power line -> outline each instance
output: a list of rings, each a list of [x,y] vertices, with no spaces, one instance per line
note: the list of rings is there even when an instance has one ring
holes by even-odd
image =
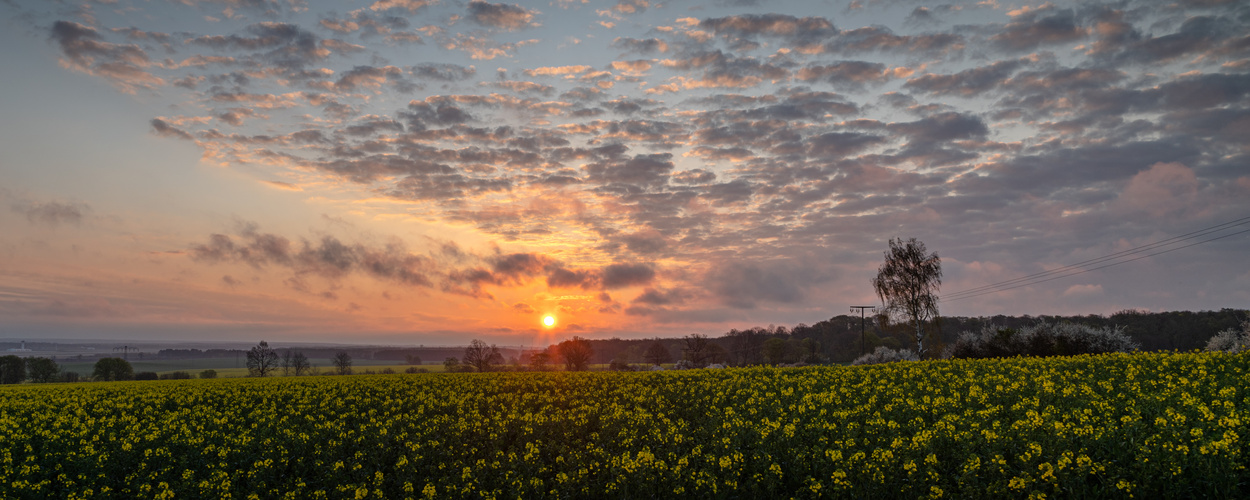
[[[1188,244],[1122,260],[1121,259],[1132,255],[1198,238],[1239,226],[1250,224],[1250,216],[1235,220],[1115,253],[1050,270],[1001,282],[952,293],[940,300],[947,302],[951,302],[1045,282],[1119,265],[1154,256],[1250,232],[1250,229],[1222,235]],[[1090,268],[1082,267],[1109,261],[1113,262]]]
[[[1100,257],[1010,280],[953,293],[953,296],[978,293],[978,292],[1040,277],[1082,268],[1082,266],[1113,260],[1121,257],[1199,237],[1233,227],[1250,223],[1250,216],[1240,219],[1213,226],[1152,243]]]

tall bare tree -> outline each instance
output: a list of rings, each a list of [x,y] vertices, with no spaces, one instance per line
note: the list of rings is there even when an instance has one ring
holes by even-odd
[[[261,340],[258,345],[250,349],[247,353],[247,367],[249,372],[249,376],[254,376],[263,377],[267,376],[277,369],[279,361],[279,356],[275,350],[269,347],[266,341]]]
[[[912,237],[905,241],[900,238],[889,240],[889,250],[884,252],[885,262],[879,267],[878,274],[871,282],[887,313],[912,321],[916,329],[917,354],[923,359],[925,355],[923,323],[938,315],[938,291],[941,285],[942,272],[940,259],[936,252],[930,254],[923,243]]]

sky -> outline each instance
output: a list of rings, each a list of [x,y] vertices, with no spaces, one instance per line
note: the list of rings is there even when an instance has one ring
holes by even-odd
[[[1250,4],[1228,0],[1078,2],[985,0],[981,2],[676,0],[508,2],[429,0],[154,0],[0,1],[0,337],[371,342],[405,345],[461,345],[475,338],[507,345],[542,345],[576,335],[590,338],[718,335],[732,328],[814,323],[878,301],[870,284],[891,238],[916,238],[943,261],[941,296],[1051,270],[1250,216]],[[1105,269],[939,304],[944,316],[1111,314],[1120,310],[1207,310],[1250,305],[1249,235],[1236,235]]]

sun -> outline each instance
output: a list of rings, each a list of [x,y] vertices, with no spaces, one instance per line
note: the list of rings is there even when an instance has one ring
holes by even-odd
[[[551,315],[547,315],[543,317],[542,322],[546,327],[551,327],[555,325],[556,319]]]

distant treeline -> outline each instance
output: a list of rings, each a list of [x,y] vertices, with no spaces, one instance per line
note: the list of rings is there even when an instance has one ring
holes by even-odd
[[[341,352],[347,352],[353,359],[362,360],[392,361],[397,364],[410,363],[419,359],[422,364],[441,364],[448,357],[460,357],[464,351],[464,347],[452,347],[377,348],[361,347],[334,348],[328,347],[274,347],[280,355],[289,350],[299,351],[309,358],[329,359]],[[158,358],[175,359],[242,357],[248,352],[243,349],[162,349],[157,353]],[[499,347],[505,358],[521,356],[521,349],[513,347]]]
[[[778,360],[785,363],[812,362],[847,363],[879,346],[898,348],[914,345],[911,326],[891,322],[883,316],[866,317],[861,342],[861,318],[856,315],[839,315],[810,325],[756,327],[743,330],[734,329],[717,336],[708,336],[708,362],[741,365],[761,364]],[[1236,327],[1250,316],[1250,311],[1226,308],[1218,311],[1199,311],[1149,312],[1126,310],[1110,315],[1048,316],[943,317],[925,326],[934,343],[934,352],[939,353],[965,331],[979,331],[984,327],[1017,329],[1039,323],[1071,322],[1098,328],[1119,326],[1146,351],[1200,349],[1218,332]],[[310,358],[327,359],[346,351],[353,359],[393,361],[397,363],[410,363],[419,359],[422,364],[439,364],[448,358],[463,357],[465,347],[380,347],[334,348],[328,347],[294,348]],[[669,361],[682,360],[689,345],[688,338],[612,339],[588,340],[593,351],[590,364],[627,363],[645,363],[647,350],[658,343]],[[234,349],[165,349],[158,352],[160,358],[198,358],[243,356],[246,351]],[[499,347],[507,363],[527,364],[531,353],[542,349],[525,350],[515,347]],[[765,343],[771,339],[779,339],[785,343],[774,342],[765,350]],[[279,354],[289,349],[277,347]]]
[[[1017,329],[1039,323],[1071,322],[1098,328],[1117,326],[1139,343],[1144,351],[1177,350],[1184,351],[1203,348],[1208,340],[1218,332],[1236,327],[1250,316],[1250,311],[1226,308],[1218,311],[1198,311],[1150,312],[1126,310],[1110,315],[1064,316],[1037,316],[943,317],[926,325],[927,333],[936,340],[934,352],[940,352],[964,331],[980,331],[983,327]],[[716,345],[714,362],[733,364],[756,364],[764,356],[763,345],[771,338],[785,339],[784,362],[794,363],[816,358],[823,362],[846,363],[879,346],[896,348],[913,346],[912,328],[904,324],[894,324],[883,316],[866,317],[861,343],[861,317],[840,315],[811,325],[799,324],[793,327],[773,326],[730,331],[709,340]],[[642,363],[646,349],[657,342],[667,349],[673,360],[681,359],[687,342],[681,338],[630,340],[623,339],[589,340],[595,353],[590,363],[607,363],[611,362]],[[818,355],[814,357],[807,350],[814,346]]]

